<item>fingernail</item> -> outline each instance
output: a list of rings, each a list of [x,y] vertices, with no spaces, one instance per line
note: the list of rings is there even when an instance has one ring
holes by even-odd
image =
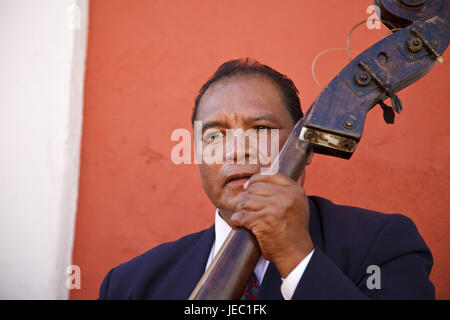
[[[246,190],[247,190],[248,186],[250,180],[247,180],[245,184],[243,185],[243,189]]]

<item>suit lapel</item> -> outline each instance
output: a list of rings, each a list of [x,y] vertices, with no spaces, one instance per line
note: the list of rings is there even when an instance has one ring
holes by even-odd
[[[321,220],[318,208],[316,204],[312,198],[308,196],[309,202],[310,219],[309,224],[309,231],[311,239],[315,247],[320,249],[325,252],[324,244],[324,240]]]
[[[154,295],[154,296],[164,300],[166,299],[185,300],[189,297],[193,290],[204,273],[207,261],[215,238],[214,225],[205,231],[192,245],[188,251],[178,253],[178,260],[175,266],[165,280],[163,285]]]
[[[188,299],[201,277],[203,276],[213,243],[215,239],[214,225],[205,232],[205,233],[197,242],[190,252],[184,256],[184,263],[181,264],[180,273],[184,275],[185,279],[182,286],[180,286],[180,299]]]
[[[281,287],[281,276],[273,263],[269,263],[267,270],[263,278],[257,298],[259,300],[283,300],[280,289]]]

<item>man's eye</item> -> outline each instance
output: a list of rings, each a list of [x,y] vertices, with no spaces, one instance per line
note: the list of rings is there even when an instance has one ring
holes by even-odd
[[[264,125],[260,125],[253,128],[256,130],[269,130],[270,128]]]
[[[214,142],[222,137],[222,132],[218,130],[208,130],[204,133],[203,137],[203,141],[209,143]]]

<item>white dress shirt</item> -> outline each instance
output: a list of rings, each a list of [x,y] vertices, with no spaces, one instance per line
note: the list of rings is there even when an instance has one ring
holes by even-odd
[[[287,300],[291,299],[300,280],[310,260],[314,250],[312,250],[291,272],[286,278],[282,278],[281,293],[284,299]],[[224,219],[223,220],[219,213],[216,209],[215,220],[215,238],[205,270],[207,269],[218,252],[228,235],[232,229]],[[269,263],[262,255],[256,265],[254,271],[259,281],[259,285],[261,285]]]

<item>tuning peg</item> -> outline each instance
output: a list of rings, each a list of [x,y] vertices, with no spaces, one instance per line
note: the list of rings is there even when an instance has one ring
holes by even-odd
[[[384,121],[388,124],[393,124],[395,119],[395,115],[394,111],[392,107],[387,105],[382,101],[380,99],[379,104],[383,111],[383,115]]]
[[[402,103],[398,96],[394,93],[392,92],[388,92],[388,96],[391,98],[392,106],[395,112],[397,112],[399,115],[402,111],[403,107],[402,108]]]

